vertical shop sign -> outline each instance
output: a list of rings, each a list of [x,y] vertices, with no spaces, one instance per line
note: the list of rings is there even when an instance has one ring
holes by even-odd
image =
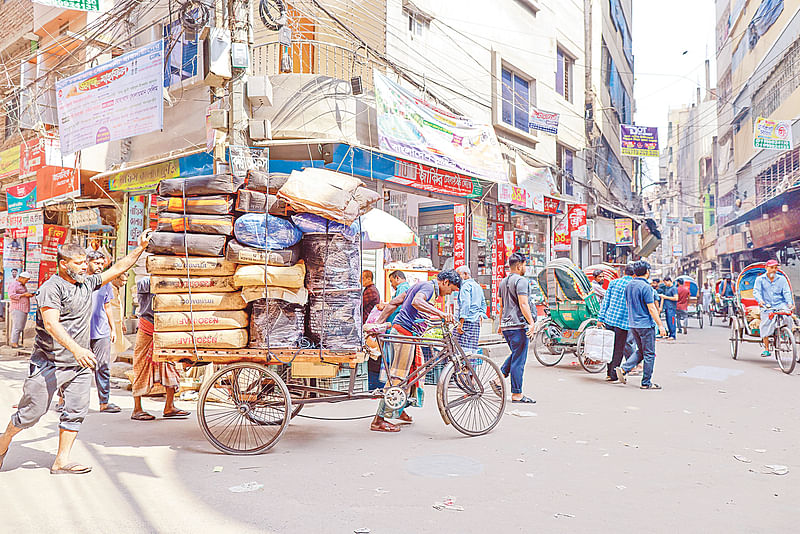
[[[149,214],[149,228],[155,231],[157,227],[158,223],[158,218],[157,203],[158,197],[155,193],[150,195]]]
[[[23,270],[24,256],[25,252],[23,239],[10,236],[8,231],[4,239],[3,254],[4,281],[3,288],[3,298],[8,300],[8,289],[12,281],[16,279],[19,273]]]
[[[570,235],[577,237],[587,238],[587,204],[575,204],[568,207],[568,228]]]
[[[498,259],[500,279],[505,277],[504,267],[506,262],[505,231],[505,225],[499,222],[496,226],[495,241],[497,245],[498,253]]]
[[[504,231],[503,240],[505,248],[505,257],[509,257],[514,251],[516,247],[516,234],[513,230],[511,231]]]
[[[499,275],[498,247],[496,241],[492,243],[492,280],[491,303],[491,316],[495,316],[498,312],[499,304],[498,306],[499,296],[499,284],[502,278]]]
[[[571,239],[569,231],[568,220],[567,222],[568,217],[562,217],[554,229],[553,246],[553,251],[571,251]]]
[[[54,225],[43,225],[42,242],[40,250],[40,259],[38,281],[39,287],[57,271],[57,259],[58,247],[66,241],[68,230],[66,227]]]
[[[478,214],[473,210],[472,219],[472,239],[478,242],[485,243],[487,239],[488,227],[488,220],[487,216]]]
[[[466,206],[462,204],[454,204],[454,243],[453,247],[454,253],[454,266],[457,268],[466,265]]]
[[[129,254],[138,245],[138,238],[144,229],[145,213],[145,201],[148,196],[142,195],[133,195],[129,197],[128,210],[128,223],[127,248]]]

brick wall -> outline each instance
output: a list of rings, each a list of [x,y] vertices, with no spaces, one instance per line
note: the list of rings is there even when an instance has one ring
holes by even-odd
[[[0,7],[0,36],[0,51],[4,51],[8,46],[12,44],[23,35],[33,29],[33,13],[34,9],[32,0],[5,0]]]

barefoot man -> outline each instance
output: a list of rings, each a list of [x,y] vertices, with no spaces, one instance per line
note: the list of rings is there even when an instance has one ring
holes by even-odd
[[[133,266],[146,248],[152,233],[148,230],[140,236],[137,248],[107,271],[87,276],[88,263],[85,249],[73,244],[62,245],[58,251],[58,274],[51,277],[39,289],[35,339],[30,361],[30,373],[23,385],[23,392],[17,412],[13,414],[4,434],[0,435],[0,468],[9,448],[12,438],[22,430],[34,426],[46,412],[57,390],[63,395],[65,402],[60,418],[58,452],[50,470],[51,474],[81,474],[90,472],[92,467],[69,461],[70,452],[89,407],[90,389],[96,358],[90,347],[90,321],[92,313],[92,293]]]

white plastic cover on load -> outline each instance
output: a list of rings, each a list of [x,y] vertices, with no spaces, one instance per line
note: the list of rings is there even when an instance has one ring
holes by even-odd
[[[585,358],[594,361],[609,363],[612,361],[614,346],[614,339],[615,335],[613,331],[599,328],[590,328],[585,331],[584,338],[584,350]]]

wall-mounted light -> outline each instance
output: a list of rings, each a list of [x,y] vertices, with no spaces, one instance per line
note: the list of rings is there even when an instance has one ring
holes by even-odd
[[[762,219],[764,220],[768,220],[769,219],[769,215],[767,213],[763,213],[762,215]]]
[[[789,211],[789,208],[787,204],[783,204],[781,208],[782,212],[784,212],[785,213]]]

